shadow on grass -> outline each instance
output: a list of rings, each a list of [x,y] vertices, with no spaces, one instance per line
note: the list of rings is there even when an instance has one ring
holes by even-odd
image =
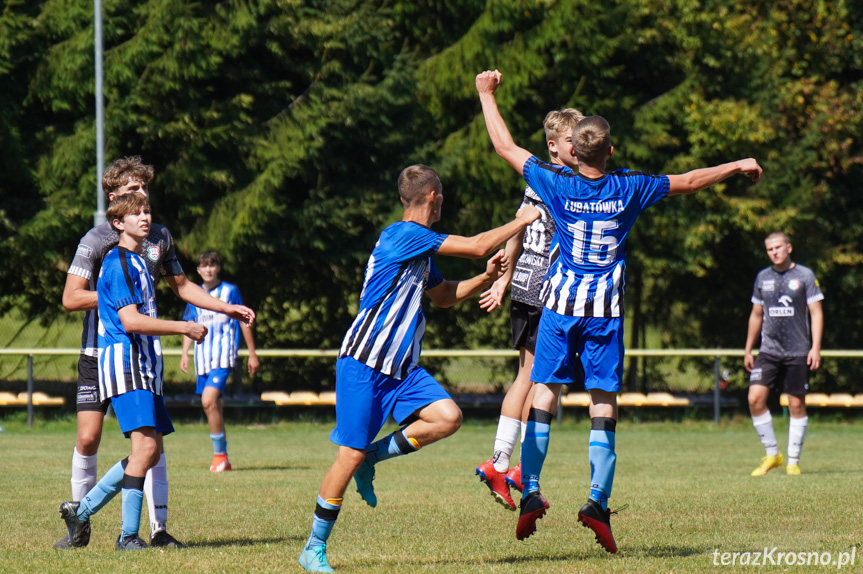
[[[234,468],[229,472],[236,473],[234,472],[257,471],[282,471],[286,470],[293,471],[309,470],[313,467],[307,466],[248,466],[246,467]]]
[[[700,549],[692,547],[680,546],[662,546],[658,547],[640,546],[626,546],[620,549],[619,556],[624,557],[636,557],[641,556],[655,558],[664,558],[685,557],[706,554],[712,551],[713,547]]]
[[[219,539],[197,542],[191,542],[186,545],[190,548],[214,548],[231,546],[235,547],[258,546],[269,544],[281,544],[291,542],[305,542],[306,538],[299,536],[288,536],[284,537],[259,538],[251,539],[247,538],[239,539]]]

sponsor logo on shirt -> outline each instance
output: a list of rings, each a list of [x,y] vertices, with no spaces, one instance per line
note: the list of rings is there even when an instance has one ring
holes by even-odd
[[[516,267],[515,271],[513,275],[512,282],[513,286],[526,290],[529,288],[530,279],[532,274],[532,270],[522,267]]]
[[[767,310],[770,317],[792,317],[795,315],[793,307],[771,307]]]
[[[153,245],[146,248],[145,253],[146,256],[150,261],[155,262],[159,261],[160,257],[160,247],[157,245]]]
[[[90,259],[92,252],[92,248],[88,246],[80,243],[76,251],[76,255],[86,259]]]
[[[775,284],[773,280],[768,280],[763,282],[762,289],[764,291],[774,291],[775,287]]]

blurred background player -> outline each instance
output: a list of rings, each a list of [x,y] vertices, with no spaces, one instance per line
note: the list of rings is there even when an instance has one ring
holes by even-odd
[[[255,351],[254,339],[251,327],[227,316],[188,304],[182,319],[196,322],[207,326],[208,333],[204,341],[194,348],[194,361],[197,378],[196,393],[200,395],[203,408],[207,417],[214,452],[210,472],[224,472],[232,469],[228,456],[222,397],[238,356],[240,332],[249,351],[248,371],[251,376],[255,375],[259,367],[259,361]],[[197,259],[197,271],[203,282],[201,286],[211,296],[231,305],[242,305],[242,300],[238,287],[220,279],[222,269],[220,256],[216,251],[208,250],[200,254]],[[180,367],[183,373],[188,373],[188,351],[193,342],[190,338],[184,336]]]
[[[600,116],[589,116],[580,121],[573,130],[572,145],[579,163],[579,172],[545,163],[515,144],[497,108],[494,92],[500,84],[501,73],[487,70],[475,78],[488,132],[496,152],[520,174],[545,203],[555,221],[559,254],[549,272],[545,309],[541,317],[531,378],[536,384],[521,452],[523,492],[516,536],[520,540],[530,536],[549,505],[540,492],[539,480],[549,443],[550,425],[562,385],[578,381],[580,362],[590,399],[591,428],[588,451],[591,473],[589,500],[578,512],[578,520],[594,532],[597,542],[610,553],[618,552],[612,533],[607,501],[611,494],[616,462],[615,439],[617,415],[617,395],[621,388],[624,355],[623,336],[623,293],[627,235],[640,213],[668,195],[692,193],[742,172],[757,180],[761,177],[761,168],[753,158],[670,176],[648,175],[623,169],[606,174],[605,165],[613,150],[608,122]]]
[[[450,396],[428,372],[417,364],[426,323],[420,300],[425,292],[438,307],[449,307],[489,287],[501,274],[507,262],[503,251],[498,252],[487,263],[485,272],[464,281],[447,281],[441,276],[432,259],[433,254],[470,258],[484,257],[540,216],[538,210],[528,206],[510,223],[470,238],[436,233],[429,227],[440,220],[443,199],[442,185],[435,171],[425,165],[414,165],[403,170],[398,179],[399,196],[404,209],[403,219],[383,230],[367,264],[358,314],[345,336],[336,365],[336,426],[329,438],[339,446],[336,459],[323,480],[317,499],[310,536],[299,558],[299,564],[310,572],[332,572],[326,553],[326,544],[341,508],[345,489],[353,476],[362,499],[373,508],[378,504],[373,485],[376,463],[408,454],[453,434],[461,425],[462,413]],[[390,414],[402,428],[373,443]]]
[[[145,475],[160,459],[163,435],[173,432],[173,426],[163,401],[163,362],[159,335],[184,335],[201,342],[207,328],[192,322],[163,321],[158,319],[153,281],[143,256],[143,245],[150,232],[151,219],[149,202],[144,194],[132,193],[117,199],[110,204],[106,216],[119,235],[118,245],[106,255],[98,278],[99,342],[98,368],[100,400],[110,400],[121,430],[131,443],[131,455],[115,464],[81,500],[62,503],[60,513],[67,525],[67,535],[73,547],[85,546],[89,540],[89,519],[122,490],[122,529],[116,543],[116,550],[142,550],[148,546],[138,535],[143,498]]]
[[[542,310],[540,292],[549,264],[549,253],[555,230],[554,220],[537,194],[527,185],[521,207],[529,205],[538,208],[542,216],[520,233],[515,235],[506,244],[507,259],[512,262],[517,261],[481,297],[480,306],[490,312],[502,303],[508,284],[512,284],[510,312],[513,348],[519,351],[519,366],[516,378],[504,397],[491,459],[481,464],[475,471],[497,501],[509,510],[515,510],[516,506],[510,494],[510,486],[522,491],[520,465],[509,468],[511,457],[516,443],[522,435],[533,384],[529,378],[533,364],[538,326]],[[578,110],[567,108],[548,112],[543,123],[551,163],[577,170],[578,162],[572,154],[572,129],[584,117]]]
[[[800,475],[799,459],[806,432],[808,420],[805,404],[810,372],[818,369],[821,363],[821,343],[823,331],[822,294],[814,274],[809,268],[795,263],[791,260],[792,245],[786,233],[776,231],[767,236],[765,244],[767,254],[773,265],[758,272],[751,301],[753,305],[749,319],[743,366],[751,373],[748,400],[754,426],[767,453],[759,466],[751,472],[751,476],[763,476],[770,470],[783,465],[783,458],[779,452],[767,400],[771,390],[788,393],[789,426],[788,459],[786,469],[787,475]],[[760,334],[761,341],[759,354],[754,360],[751,351]],[[810,340],[810,316],[811,320],[811,345]]]
[[[97,280],[104,256],[119,243],[119,235],[108,221],[90,230],[81,240],[68,271],[62,299],[66,312],[84,311],[81,352],[78,363],[77,416],[77,438],[72,460],[71,486],[73,500],[78,501],[95,485],[97,477],[97,453],[101,440],[103,423],[110,401],[99,399],[97,362],[98,344]],[[153,222],[142,246],[145,262],[155,285],[162,275],[177,295],[183,300],[201,307],[227,313],[247,323],[254,319],[254,311],[242,306],[230,306],[209,296],[192,282],[187,281],[176,255],[172,235],[166,227]],[[141,156],[133,156],[115,160],[102,174],[102,190],[109,202],[130,193],[140,193],[148,197],[148,188],[154,177],[153,166],[143,164]],[[183,546],[166,531],[168,511],[168,482],[165,457],[163,452],[158,462],[147,474],[145,488],[151,524],[151,546]],[[65,549],[73,547],[65,535],[54,548]]]

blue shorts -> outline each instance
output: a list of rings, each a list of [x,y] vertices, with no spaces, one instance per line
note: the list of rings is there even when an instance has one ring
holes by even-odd
[[[532,382],[572,384],[582,379],[579,369],[583,369],[584,388],[588,390],[597,389],[609,392],[620,392],[622,385],[624,350],[623,318],[604,318],[564,316],[546,309],[541,316],[531,377]]]
[[[378,434],[390,414],[400,425],[416,411],[437,401],[452,398],[425,369],[417,367],[402,381],[379,372],[350,357],[344,357],[337,360],[336,369],[336,426],[329,439],[337,445],[360,449],[366,449]]]
[[[214,387],[223,395],[228,380],[231,374],[231,370],[220,368],[211,370],[207,375],[197,375],[196,394],[202,394],[206,387]]]
[[[112,406],[122,432],[128,438],[131,432],[140,428],[147,427],[154,427],[157,433],[164,435],[174,432],[174,428],[164,404],[163,397],[146,390],[135,390],[111,398]]]

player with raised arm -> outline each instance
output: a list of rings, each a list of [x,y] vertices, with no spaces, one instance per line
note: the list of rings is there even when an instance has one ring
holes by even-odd
[[[516,170],[547,205],[555,221],[560,254],[549,273],[548,295],[540,322],[531,380],[537,383],[528,419],[521,455],[523,492],[516,537],[523,540],[536,531],[536,521],[544,515],[549,505],[540,492],[539,479],[548,446],[552,409],[563,385],[577,381],[577,363],[583,367],[585,386],[590,395],[591,428],[588,451],[591,473],[589,501],[578,512],[578,520],[593,531],[599,544],[610,553],[618,552],[611,530],[607,501],[611,494],[616,461],[615,436],[617,413],[617,393],[621,390],[624,353],[623,338],[623,291],[627,236],[639,213],[667,196],[694,193],[741,172],[758,181],[762,169],[754,159],[746,159],[713,167],[694,170],[682,175],[648,175],[623,169],[607,172],[604,165],[613,152],[609,125],[601,116],[588,116],[576,125],[572,135],[572,145],[579,164],[579,173],[543,162],[514,142],[498,110],[494,95],[502,76],[497,70],[479,73],[475,79],[487,128],[496,152]]]
[[[206,334],[206,327],[190,321],[164,321],[157,318],[154,285],[143,256],[143,243],[150,233],[151,219],[149,202],[144,194],[132,193],[117,199],[109,206],[106,215],[119,236],[118,245],[107,254],[100,269],[97,288],[99,317],[98,340],[98,396],[101,401],[110,400],[122,432],[131,441],[131,454],[114,465],[93,488],[78,501],[65,502],[60,507],[60,513],[67,526],[67,534],[72,547],[87,546],[90,517],[122,491],[122,529],[116,543],[116,550],[142,550],[148,546],[138,535],[145,475],[160,459],[163,436],[175,430],[162,400],[163,362],[159,335],[184,335],[201,342]]]
[[[765,241],[766,252],[773,264],[758,273],[751,299],[753,306],[749,319],[743,366],[750,372],[748,401],[753,424],[767,452],[760,465],[751,472],[751,476],[764,476],[769,470],[780,467],[784,461],[779,452],[767,399],[771,390],[788,393],[789,426],[788,459],[786,469],[788,475],[800,475],[799,459],[808,423],[805,401],[811,371],[817,370],[821,363],[821,342],[823,331],[822,293],[814,274],[810,269],[791,261],[792,246],[789,237],[783,232],[777,231],[768,235]],[[760,353],[753,359],[752,350],[760,335],[761,340]],[[811,344],[809,338],[811,317]]]
[[[90,230],[81,240],[68,271],[62,299],[66,312],[84,311],[81,351],[78,362],[77,419],[77,437],[72,459],[71,483],[73,500],[78,501],[95,485],[97,477],[97,454],[101,439],[103,423],[110,401],[99,399],[97,365],[98,343],[97,280],[104,256],[119,243],[119,235],[108,221]],[[163,276],[177,295],[182,299],[197,306],[228,314],[234,318],[249,323],[254,319],[254,312],[247,307],[229,305],[211,297],[186,278],[176,256],[172,235],[166,227],[152,223],[142,245],[142,253],[154,284]],[[151,525],[151,546],[179,547],[184,546],[167,532],[168,500],[168,483],[165,457],[163,452],[158,462],[147,474],[145,488]],[[115,160],[103,173],[102,189],[109,202],[130,193],[138,193],[148,196],[148,188],[154,176],[153,166],[143,164],[140,155]],[[53,547],[60,549],[76,548],[65,535]],[[85,547],[90,538],[88,533],[77,542]]]
[[[516,378],[504,397],[491,459],[481,464],[475,471],[497,501],[510,511],[517,507],[510,493],[510,487],[522,491],[520,464],[509,469],[510,460],[516,444],[523,432],[533,385],[529,377],[533,364],[539,320],[542,312],[540,293],[549,264],[550,251],[555,229],[553,218],[537,194],[527,185],[521,207],[532,204],[543,214],[521,233],[512,237],[505,246],[508,260],[515,262],[481,297],[480,306],[490,312],[502,303],[507,287],[512,284],[510,314],[513,348],[519,351],[519,365]],[[543,125],[551,163],[577,170],[578,163],[572,152],[571,137],[573,127],[584,117],[578,110],[567,108],[549,112],[544,119]]]
[[[399,196],[404,209],[402,220],[384,229],[368,261],[360,301],[359,313],[344,338],[336,365],[336,426],[329,438],[339,446],[336,459],[323,480],[317,498],[310,536],[299,558],[300,565],[310,572],[332,572],[327,559],[326,544],[342,505],[344,493],[352,477],[356,480],[357,490],[370,507],[378,505],[373,485],[376,464],[387,459],[408,454],[453,434],[461,425],[462,413],[450,396],[426,370],[417,365],[426,324],[420,300],[425,292],[437,306],[447,308],[476,294],[492,284],[508,265],[502,250],[487,261],[486,271],[470,279],[459,281],[444,280],[432,260],[432,254],[469,258],[485,257],[540,216],[534,207],[524,208],[512,222],[472,237],[438,234],[430,226],[440,220],[443,198],[441,181],[433,170],[425,165],[414,165],[403,170],[398,179]],[[390,414],[402,428],[372,443]]]

